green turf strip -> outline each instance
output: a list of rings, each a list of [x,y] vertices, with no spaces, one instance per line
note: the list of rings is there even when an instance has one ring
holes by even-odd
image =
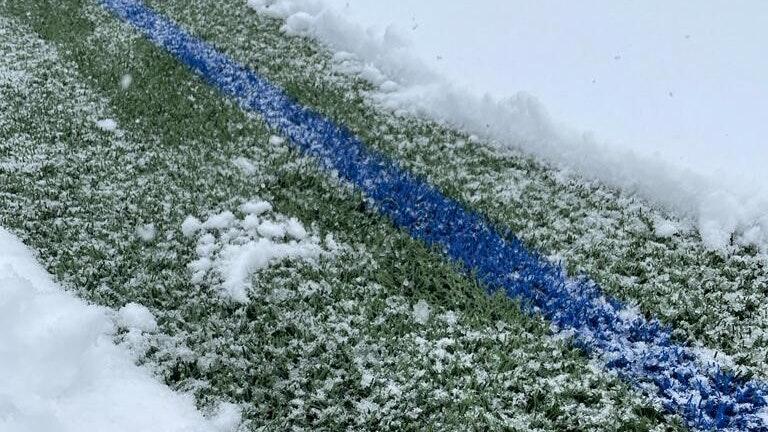
[[[498,223],[512,228],[529,245],[562,260],[571,273],[585,272],[602,285],[607,292],[673,325],[678,340],[719,351],[718,358],[742,375],[768,378],[768,308],[764,307],[768,286],[765,255],[758,255],[754,249],[734,245],[730,254],[706,251],[694,230],[686,229],[667,239],[654,234],[655,221],[672,218],[642,202],[600,186],[575,179],[510,150],[502,154],[481,143],[468,143],[468,136],[431,122],[399,117],[372,105],[366,97],[370,85],[335,72],[330,54],[310,41],[280,33],[280,21],[260,16],[238,0],[149,0],[149,4],[185,25],[193,32],[280,85],[299,100],[347,126],[369,145],[395,157],[405,166],[425,176],[447,194],[487,214]]]
[[[0,13],[15,16],[51,43],[57,53],[9,22],[0,21],[0,66],[0,224],[11,229],[40,253],[40,259],[59,280],[88,300],[115,308],[133,300],[147,306],[157,315],[162,333],[128,341],[172,388],[193,391],[202,407],[224,399],[243,404],[247,430],[321,429],[466,430],[469,424],[480,430],[662,430],[679,428],[616,379],[593,366],[563,342],[549,337],[547,324],[520,314],[516,305],[504,297],[490,297],[435,255],[366,209],[361,196],[326,175],[285,145],[268,144],[269,134],[258,121],[237,109],[161,52],[139,38],[91,2],[4,2],[0,2]],[[245,201],[257,196],[271,200],[277,211],[297,217],[322,235],[331,234],[347,248],[337,257],[323,259],[316,265],[292,261],[257,274],[247,306],[219,298],[215,279],[194,285],[186,266],[195,258],[195,242],[180,235],[183,218],[236,209]],[[414,321],[413,307],[422,299],[432,307],[431,318],[423,324]],[[147,243],[136,235],[137,226],[153,222],[159,235]],[[231,162],[238,157],[249,158],[258,169],[255,175],[245,175]],[[94,121],[115,118],[118,131],[100,131]],[[124,73],[131,73],[134,83],[125,91],[118,85]]]

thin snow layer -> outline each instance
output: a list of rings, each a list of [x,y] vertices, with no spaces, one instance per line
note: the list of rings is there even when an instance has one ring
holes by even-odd
[[[542,159],[566,171],[633,193],[695,222],[704,244],[711,249],[725,249],[733,240],[740,244],[754,244],[764,249],[768,244],[768,190],[757,184],[709,176],[678,166],[658,156],[649,156],[599,142],[590,135],[576,131],[555,122],[535,97],[522,92],[504,100],[491,95],[480,95],[460,87],[440,76],[413,55],[406,39],[389,27],[382,33],[355,23],[321,2],[314,0],[248,0],[248,5],[259,12],[286,20],[283,29],[286,33],[311,37],[326,45],[335,52],[334,58],[340,71],[359,76],[378,87],[371,95],[372,100],[396,112],[419,115],[450,124],[486,140],[505,150],[518,149]]]
[[[49,274],[36,262],[31,251],[10,233],[0,227],[0,430],[7,432],[77,432],[100,431],[120,432],[223,431],[235,429],[215,429],[215,425],[231,426],[232,422],[216,419],[214,425],[197,412],[192,397],[175,393],[157,381],[145,370],[135,365],[126,349],[113,343],[112,337],[116,328],[108,309],[84,303],[56,285]],[[154,331],[156,324],[153,317],[145,307],[133,303],[120,310],[120,320],[127,325]]]
[[[649,383],[667,410],[675,410],[692,426],[707,429],[711,426],[756,424],[756,412],[764,407],[766,390],[761,382],[746,382],[729,374],[703,369],[697,364],[697,358],[684,347],[671,343],[670,330],[656,321],[639,317],[629,324],[620,315],[624,307],[620,302],[604,297],[599,287],[584,278],[568,279],[563,270],[525,249],[521,243],[498,233],[481,217],[373,153],[368,152],[352,135],[311,111],[306,111],[257,75],[243,70],[234,62],[188,34],[168,20],[132,0],[115,0],[105,4],[118,15],[144,32],[151,39],[194,68],[210,82],[229,94],[234,94],[244,106],[264,115],[268,125],[286,133],[301,148],[325,160],[327,168],[336,168],[340,178],[347,179],[378,203],[377,210],[415,238],[442,250],[455,261],[464,264],[485,286],[503,288],[510,297],[520,298],[527,309],[534,313],[540,313],[559,327],[576,331],[574,342],[601,357],[614,356],[607,365],[633,384]],[[224,221],[232,221],[231,212],[213,216],[217,227]],[[633,356],[636,344],[646,344],[648,356]],[[704,406],[688,405],[697,391]],[[207,250],[213,241],[207,240],[197,246]],[[262,226],[259,219],[246,225]],[[702,377],[704,381],[690,379],[693,375]],[[228,277],[227,272],[220,272],[224,279]],[[214,238],[210,232],[203,237]],[[229,240],[228,232],[222,238]],[[199,225],[206,229],[207,222]]]
[[[205,222],[200,222],[197,218],[189,216],[182,226],[182,231],[187,236],[197,235],[196,251],[198,258],[188,264],[193,283],[201,283],[210,275],[220,280],[221,294],[238,302],[248,302],[247,292],[252,275],[265,268],[288,259],[297,259],[313,263],[322,256],[331,255],[338,246],[331,237],[325,238],[325,245],[318,236],[309,234],[302,223],[295,219],[273,212],[271,203],[260,200],[248,201],[239,207],[244,218],[238,220],[232,212],[227,211],[209,216]]]

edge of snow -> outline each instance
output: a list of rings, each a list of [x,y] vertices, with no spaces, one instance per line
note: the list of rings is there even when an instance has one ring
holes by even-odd
[[[154,319],[147,308],[131,303],[116,313],[106,308],[86,303],[60,287],[36,260],[33,252],[11,233],[0,227],[0,431],[40,431],[82,432],[95,431],[132,432],[138,431],[177,432],[200,432],[207,431],[232,432],[239,422],[239,412],[234,412],[228,404],[222,404],[216,417],[207,419],[197,410],[191,395],[176,393],[156,380],[149,371],[134,364],[133,356],[128,348],[112,342],[117,326],[138,327],[140,331],[154,331]]]
[[[553,121],[543,106],[535,97],[521,92],[510,98],[500,98],[487,94],[477,95],[455,85],[431,70],[408,50],[408,40],[389,27],[382,35],[355,23],[318,0],[247,0],[248,6],[260,13],[285,20],[282,30],[289,34],[312,38],[335,52],[333,60],[341,72],[358,76],[379,88],[370,95],[373,101],[396,113],[416,115],[451,125],[490,142],[496,147],[505,151],[520,150],[543,160],[561,170],[629,192],[693,222],[696,226],[704,244],[708,249],[727,250],[733,241],[742,245],[756,245],[764,252],[768,244],[768,201],[754,185],[753,190],[725,184],[713,177],[701,175],[658,158],[641,156],[633,152],[614,148],[599,142],[588,133],[581,133]]]

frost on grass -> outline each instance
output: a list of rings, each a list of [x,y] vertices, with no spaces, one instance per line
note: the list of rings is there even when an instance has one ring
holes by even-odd
[[[156,238],[157,232],[155,225],[150,223],[151,224],[147,224],[141,225],[136,228],[136,236],[141,240],[145,242],[150,242]]]
[[[232,160],[233,164],[239,168],[244,174],[249,175],[254,175],[257,171],[256,167],[246,158],[242,157],[239,157]]]
[[[238,302],[248,301],[247,289],[252,275],[269,266],[284,260],[297,259],[309,262],[316,262],[321,256],[331,256],[337,247],[330,236],[324,243],[316,234],[310,235],[299,220],[272,211],[272,206],[269,202],[258,200],[245,202],[240,207],[245,214],[243,218],[236,218],[232,212],[227,211],[209,216],[204,222],[196,222],[196,218],[189,216],[181,227],[185,235],[197,234],[197,259],[189,263],[188,267],[192,273],[192,282],[199,283],[207,279],[214,278],[221,280],[221,294]]]
[[[133,363],[150,348],[146,338],[158,331],[157,321],[146,307],[130,301],[117,312],[79,299],[72,294],[80,294],[92,300],[99,295],[88,296],[88,278],[57,274],[68,290],[55,283],[40,264],[50,266],[51,262],[41,257],[39,265],[23,244],[0,227],[0,430],[34,432],[142,431],[233,432],[236,421],[232,408],[206,419],[195,407],[193,396],[174,392],[147,369]],[[128,145],[120,134],[100,134],[99,128],[113,129],[116,125],[107,109],[108,102],[83,84],[75,68],[63,61],[56,49],[33,36],[34,32],[0,16],[0,138],[0,225],[11,225],[31,243],[40,241],[46,236],[36,229],[74,227],[80,240],[63,247],[64,237],[48,246],[71,256],[61,268],[76,269],[92,268],[94,258],[102,268],[115,265],[115,249],[106,247],[107,239],[121,229],[125,245],[154,236],[155,226],[142,226],[137,229],[120,217],[114,219],[120,228],[105,229],[98,217],[120,208],[121,204],[100,205],[100,200],[112,193],[125,206],[128,195],[116,187],[133,181],[127,175],[106,182],[102,176],[129,170],[137,155],[127,153]],[[24,198],[10,192],[13,186],[36,183],[48,192]],[[100,292],[110,295],[126,286],[104,278]],[[68,206],[62,201],[77,194],[84,201]],[[61,131],[73,131],[77,145],[67,148],[68,135]],[[98,236],[87,230],[97,225],[103,229]],[[39,209],[47,209],[49,217],[40,219]],[[56,175],[67,170],[64,180]],[[89,184],[79,189],[79,180]],[[125,215],[125,207],[117,211]]]
[[[339,248],[336,258],[319,267],[303,260],[264,268],[248,282],[249,302],[234,314],[228,313],[211,322],[211,327],[190,328],[190,339],[203,341],[188,354],[175,343],[159,344],[158,358],[173,358],[192,363],[204,377],[225,371],[230,386],[241,397],[255,397],[243,400],[253,429],[268,425],[299,430],[401,430],[417,424],[448,431],[472,423],[492,431],[513,428],[529,430],[557,430],[573,425],[607,430],[651,426],[637,414],[654,408],[637,408],[643,399],[624,388],[615,377],[583,363],[583,357],[564,342],[547,336],[543,326],[523,324],[519,317],[487,322],[486,317],[475,317],[474,307],[464,314],[424,300],[414,300],[398,294],[399,287],[413,286],[413,282],[396,282],[388,287],[370,280],[382,267],[374,257],[376,248],[359,245]],[[213,233],[200,233],[196,254],[208,256]],[[227,281],[220,277],[205,277],[199,284],[221,291]],[[210,389],[210,380],[191,380],[181,385],[202,392]],[[495,309],[501,304],[487,298],[478,310]],[[246,239],[241,233],[233,237],[235,243],[253,242],[253,231]],[[274,217],[274,213],[259,211],[265,217]]]
[[[526,244],[548,255],[561,256],[570,274],[587,273],[611,295],[640,306],[644,314],[655,316],[673,327],[676,340],[721,351],[733,357],[736,372],[768,377],[768,309],[761,307],[768,285],[767,256],[751,245],[758,244],[764,231],[759,225],[737,226],[739,232],[725,249],[711,250],[712,243],[731,241],[727,236],[716,236],[734,226],[717,208],[734,204],[709,193],[700,194],[700,204],[713,201],[718,205],[708,207],[692,206],[690,214],[707,213],[704,219],[721,220],[722,230],[715,224],[707,236],[697,229],[703,220],[695,217],[680,218],[649,203],[594,182],[571,176],[568,170],[553,169],[535,161],[523,152],[501,151],[476,135],[461,133],[434,122],[397,115],[370,98],[371,84],[355,79],[364,63],[354,49],[368,49],[369,38],[345,39],[352,47],[332,47],[348,53],[330,52],[300,37],[290,37],[279,30],[286,23],[283,17],[301,11],[303,1],[296,1],[291,8],[280,9],[287,1],[254,1],[251,6],[269,8],[267,15],[282,17],[277,20],[266,18],[264,14],[242,15],[243,4],[224,5],[210,0],[194,0],[194,9],[206,13],[190,13],[190,5],[151,0],[152,5],[194,29],[208,32],[209,37],[236,59],[251,65],[276,82],[288,85],[298,99],[308,101],[317,109],[341,121],[369,145],[393,157],[406,168],[421,175],[453,197],[470,204],[502,226],[509,226]],[[323,25],[333,22],[309,12],[308,22]],[[749,219],[760,206],[749,206],[736,220]],[[670,221],[664,226],[656,233],[656,221]],[[671,207],[692,204],[684,198]],[[382,41],[370,50],[387,45]],[[673,202],[676,191],[668,190]],[[671,224],[679,229],[673,235]]]
[[[131,303],[150,306],[159,330],[151,333],[121,326],[117,338],[133,344],[142,361],[175,389],[193,392],[199,405],[216,413],[222,399],[238,404],[250,430],[400,430],[427,427],[454,431],[471,424],[486,430],[530,429],[537,430],[647,430],[667,420],[613,376],[587,366],[582,356],[562,342],[548,338],[544,324],[519,315],[514,305],[503,299],[490,300],[438,258],[359,206],[361,199],[270,138],[257,121],[228,110],[220,96],[186,74],[153,89],[131,88],[147,100],[170,94],[173,101],[190,101],[187,119],[159,116],[154,111],[126,126],[126,139],[98,132],[92,119],[115,117],[104,109],[74,110],[72,106],[93,106],[94,98],[54,62],[34,70],[52,71],[34,79],[35,87],[0,86],[0,103],[11,103],[0,134],[24,124],[33,138],[11,147],[0,141],[9,163],[24,164],[41,154],[48,166],[25,175],[0,171],[0,183],[17,192],[0,195],[2,224],[12,225],[40,250],[43,262],[73,289],[92,300],[118,308]],[[299,258],[276,262],[249,278],[249,302],[241,304],[219,296],[224,280],[211,270],[200,284],[192,284],[186,264],[199,258],[197,240],[208,234],[223,245],[241,246],[226,239],[227,230],[245,223],[247,216],[256,215],[252,228],[266,218],[285,228],[285,236],[320,237],[325,250],[336,249],[326,233],[335,232],[345,246],[335,259],[319,258],[320,266]],[[77,19],[97,19],[96,30],[82,38],[62,41],[73,52],[98,53],[79,64],[106,88],[112,88],[124,64],[103,75],[98,68],[128,58],[156,76],[173,73],[153,49],[134,49],[135,35],[95,5]],[[301,217],[292,224],[259,205],[243,206],[247,199],[257,194]],[[159,232],[152,244],[137,246],[134,222],[152,220]],[[259,169],[252,175],[244,174],[231,160],[243,156]],[[415,323],[413,311],[427,305],[431,313],[425,324]],[[174,152],[159,142],[161,133],[176,138]],[[79,132],[76,143],[57,134],[66,127]],[[114,102],[114,109],[136,114],[134,109]],[[191,237],[179,236],[179,228],[189,214],[185,230]],[[53,5],[57,13],[77,13],[64,6]],[[242,8],[214,2],[215,10]],[[209,119],[221,119],[221,128],[210,128]],[[207,225],[209,216],[232,212]],[[265,226],[264,233],[279,233],[280,228]],[[247,241],[265,237],[256,230]],[[39,112],[46,113],[45,122],[35,121]],[[217,411],[232,414],[231,405]],[[221,129],[233,136],[222,140]]]

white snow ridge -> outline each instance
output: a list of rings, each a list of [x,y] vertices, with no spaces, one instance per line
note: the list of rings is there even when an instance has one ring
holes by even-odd
[[[725,119],[734,125],[756,117],[751,107],[765,105],[759,96],[768,92],[763,80],[751,77],[759,72],[711,57],[713,49],[725,59],[754,52],[759,36],[748,37],[757,26],[752,18],[744,31],[734,28],[734,16],[745,17],[747,8],[736,13],[726,6],[700,5],[687,13],[687,6],[673,7],[670,16],[685,18],[681,24],[652,10],[663,5],[638,4],[636,8],[595,2],[569,7],[489,0],[468,7],[445,4],[435,7],[428,2],[376,2],[372,0],[248,0],[248,6],[263,14],[284,19],[283,32],[310,37],[332,49],[338,71],[359,76],[379,88],[369,96],[376,103],[395,112],[413,114],[443,122],[484,139],[503,150],[521,150],[563,170],[635,194],[694,223],[706,247],[725,250],[733,240],[739,244],[754,244],[768,251],[768,189],[758,180],[766,175],[759,158],[765,158],[761,120],[748,122],[746,127],[731,126],[733,134],[758,135],[756,144],[734,156],[728,147],[734,139],[722,134]],[[479,75],[493,70],[495,81],[518,83],[541,82],[540,75],[551,76],[548,82],[535,87],[576,114],[587,112],[598,119],[587,124],[599,134],[602,123],[607,131],[622,123],[626,129],[605,142],[554,121],[537,98],[520,89],[513,91],[499,84],[493,94],[484,94],[458,83],[455,75],[464,69]],[[421,53],[386,20],[395,19],[409,23],[416,19],[413,10],[422,10],[423,19],[442,32],[436,39],[449,44],[448,51],[456,65],[448,69]],[[473,46],[489,29],[477,34],[477,20],[496,26],[495,40],[510,44],[533,58],[484,58],[467,63],[455,59],[484,47]],[[646,94],[666,80],[645,81],[634,91],[634,76],[648,77],[646,60],[674,75],[675,82],[689,91],[663,91],[659,101]],[[582,72],[557,61],[559,53],[570,59],[583,49],[601,56],[617,42],[626,38],[636,57],[609,52],[610,64],[603,65],[585,54],[575,60],[588,63]],[[736,97],[727,90],[739,91],[739,97],[753,100],[734,115],[732,107],[718,103],[703,104],[718,109],[719,117],[701,111],[701,93],[719,92],[721,100]],[[588,80],[592,87],[561,89],[556,82],[567,81],[578,72],[589,73],[602,72],[601,80]],[[498,25],[487,12],[499,9],[498,13],[539,20],[523,26]],[[603,96],[608,102],[603,111],[591,111],[589,100],[575,99],[578,90],[592,98],[600,86],[610,86]],[[591,34],[601,34],[578,21],[594,24],[595,16],[617,19],[600,25],[615,33],[598,41]],[[728,161],[705,160],[702,146],[732,156]],[[721,68],[713,72],[695,63],[708,54],[710,62],[718,60]],[[699,46],[680,32],[683,25],[698,29]],[[414,21],[410,33],[426,44],[433,43]],[[368,28],[356,21],[374,14],[375,26]],[[677,129],[689,131],[688,141],[675,139]],[[652,112],[664,109],[680,116],[679,120]],[[699,6],[719,11],[706,20]],[[647,125],[645,117],[630,114],[639,109],[656,122]],[[680,39],[659,41],[656,30]],[[713,27],[726,32],[728,37],[708,34]],[[610,114],[622,109],[628,113],[620,120]],[[640,57],[639,51],[657,52],[656,57]],[[644,101],[657,109],[644,109],[634,106]],[[758,2],[752,2],[750,11],[766,7]],[[687,104],[683,108],[667,107],[670,102]],[[574,49],[571,37],[584,37]],[[618,141],[636,140],[644,145],[632,145]],[[718,20],[721,14],[726,18],[722,30]],[[455,76],[450,80],[432,70]],[[725,83],[726,90],[717,89],[715,83]],[[693,66],[691,74],[677,75]],[[683,164],[681,153],[691,160]],[[656,29],[642,32],[643,25]],[[337,11],[334,4],[351,15]],[[619,26],[628,20],[633,26]],[[728,78],[737,71],[740,78]]]

